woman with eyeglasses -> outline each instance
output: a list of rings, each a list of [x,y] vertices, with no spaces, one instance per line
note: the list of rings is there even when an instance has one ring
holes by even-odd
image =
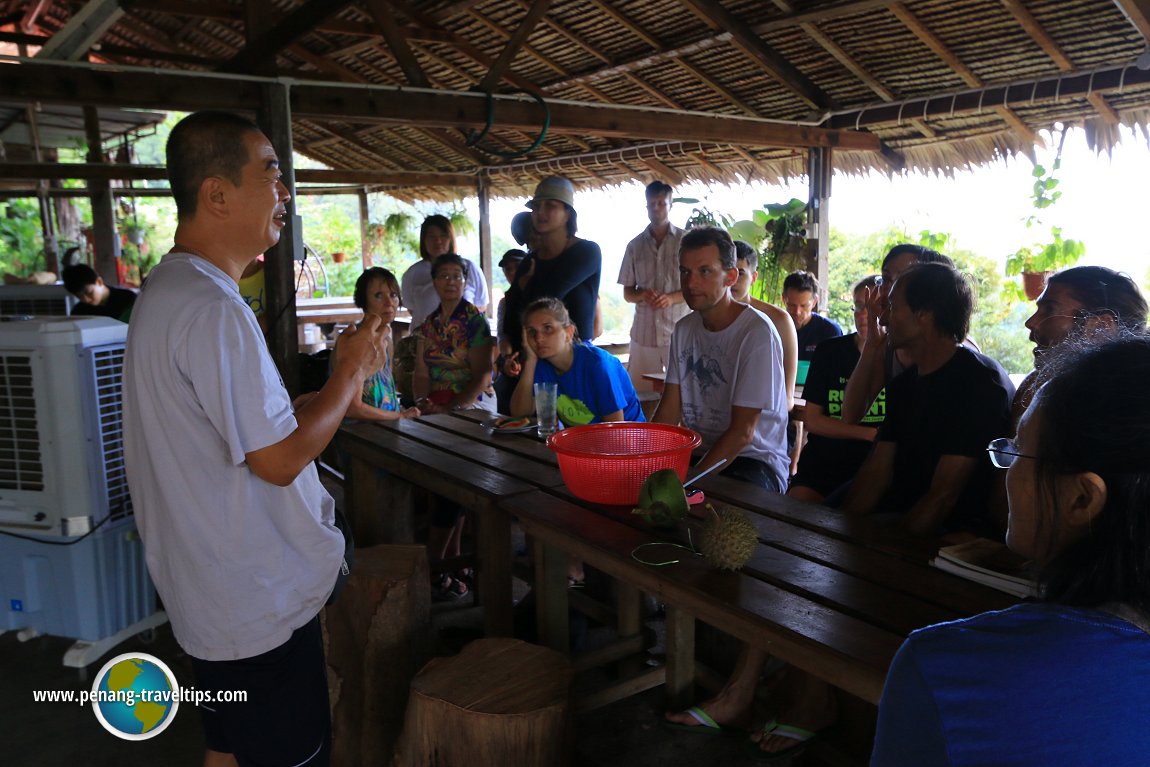
[[[486,318],[464,296],[467,272],[464,259],[452,252],[436,257],[431,268],[431,275],[440,303],[413,332],[418,337],[412,386],[420,412],[427,414],[445,413],[455,410],[477,409],[495,412],[495,394],[491,385],[493,341]],[[460,556],[464,511],[456,504],[439,501],[432,513],[428,542],[429,558],[435,563],[445,558]],[[434,585],[434,597],[441,600],[458,598],[468,594],[471,575],[469,569],[452,573],[442,573]]]
[[[467,272],[464,260],[454,252],[438,256],[433,263],[431,275],[440,303],[413,332],[419,337],[412,383],[417,405],[423,413],[433,414],[468,409],[495,410],[495,398],[491,383],[491,349],[493,342],[486,318],[464,296]]]
[[[1009,507],[1008,546],[1039,565],[1040,601],[916,631],[904,642],[889,671],[880,709],[872,765],[1124,765],[1145,764],[1150,753],[1150,729],[1145,726],[1150,704],[1150,470],[1150,400],[1144,393],[1150,376],[1150,338],[1131,336],[1099,346],[1064,350],[1044,367],[1046,379],[1022,417],[1015,440],[994,440],[989,449],[996,465],[1006,466]]]

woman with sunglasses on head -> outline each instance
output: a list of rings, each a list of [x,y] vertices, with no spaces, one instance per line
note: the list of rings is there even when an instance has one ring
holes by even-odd
[[[1142,765],[1150,752],[1150,730],[1144,725],[1150,706],[1150,498],[1150,399],[1143,394],[1150,375],[1150,338],[1130,335],[1098,346],[1069,344],[1044,365],[1045,382],[1023,415],[1015,440],[994,440],[989,449],[996,465],[1006,466],[1009,507],[1008,546],[1039,566],[1040,601],[915,631],[902,646],[890,669],[880,708],[872,765]]]

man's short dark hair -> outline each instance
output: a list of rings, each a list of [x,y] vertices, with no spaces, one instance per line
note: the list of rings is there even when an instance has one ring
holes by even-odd
[[[62,273],[62,277],[66,291],[74,295],[78,295],[83,292],[85,288],[96,283],[99,277],[93,268],[86,264],[75,264],[65,268]]]
[[[914,255],[917,263],[940,263],[953,268],[954,264],[950,258],[930,248],[919,245],[907,243],[901,243],[892,247],[883,259],[882,266],[885,267],[889,262],[902,255],[908,253]]]
[[[784,293],[789,290],[800,292],[810,292],[817,297],[819,290],[819,284],[815,276],[809,272],[800,270],[790,274],[784,279],[782,288]]]
[[[1101,266],[1079,266],[1060,271],[1048,278],[1047,285],[1062,285],[1068,289],[1072,297],[1084,307],[1085,311],[1091,314],[1111,313],[1119,324],[1132,332],[1141,332],[1146,328],[1148,310],[1147,303],[1137,286],[1129,276]]]
[[[736,251],[736,261],[745,261],[756,269],[758,265],[758,257],[753,247],[748,243],[742,240],[735,240],[734,244]]]
[[[956,343],[962,342],[967,336],[974,303],[973,289],[967,277],[952,267],[942,263],[918,263],[906,270],[895,283],[895,289],[901,288],[902,299],[912,311],[930,311],[936,329]]]
[[[721,266],[725,269],[731,269],[736,268],[736,257],[735,246],[729,234],[721,228],[710,226],[704,226],[688,230],[684,235],[680,243],[679,252],[680,258],[684,252],[698,249],[713,245],[717,248]]]
[[[669,185],[661,181],[656,180],[647,185],[645,189],[645,197],[648,199],[661,196],[673,196],[673,188]]]
[[[194,113],[180,121],[171,131],[166,146],[166,159],[168,175],[179,218],[195,215],[199,190],[205,179],[214,176],[223,178],[238,187],[242,181],[242,169],[250,160],[249,151],[243,140],[250,132],[261,133],[259,127],[249,120],[231,113],[207,110]]]

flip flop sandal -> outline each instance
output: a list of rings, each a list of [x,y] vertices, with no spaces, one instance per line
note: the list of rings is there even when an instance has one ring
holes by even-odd
[[[453,577],[447,573],[443,573],[440,577],[438,583],[433,586],[433,601],[443,602],[459,600],[468,594],[469,590],[466,583]]]
[[[759,741],[747,740],[745,745],[746,753],[761,764],[770,763],[791,759],[798,756],[812,743],[821,737],[822,733],[780,723],[773,719],[765,723],[760,730],[762,737],[773,736],[778,736],[796,741],[794,745],[779,751],[770,752],[762,749]]]
[[[746,729],[719,724],[700,707],[694,706],[683,711],[699,723],[695,725],[685,724],[668,720],[664,717],[660,721],[660,725],[668,729],[700,735],[715,736],[727,736],[744,734]]]

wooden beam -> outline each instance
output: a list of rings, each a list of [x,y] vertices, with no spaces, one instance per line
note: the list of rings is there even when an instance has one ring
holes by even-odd
[[[54,179],[147,181],[168,180],[165,166],[98,163],[74,163],[0,162],[0,179],[8,180],[17,179],[27,180]],[[357,169],[297,169],[295,173],[296,182],[303,183],[349,184],[371,185],[375,184],[425,186],[472,186],[475,182],[475,175],[458,173],[414,173]]]
[[[890,5],[890,11],[922,42],[930,49],[970,87],[983,87],[984,83],[944,42],[901,2],[895,2]],[[1030,143],[1041,143],[1036,133],[1028,126],[1008,107],[999,105],[993,108],[1013,130]]]
[[[720,31],[688,42],[675,47],[640,56],[599,69],[581,74],[564,82],[550,84],[549,88],[554,89],[586,82],[593,82],[617,76],[624,72],[654,66],[665,61],[699,52],[732,42],[734,37],[730,31]],[[829,7],[783,15],[778,18],[756,24],[750,29],[758,35],[808,22],[815,22],[841,17],[861,14],[888,6],[893,0],[857,0]]]
[[[221,67],[219,71],[235,73],[248,71],[262,61],[273,57],[290,44],[304,35],[314,31],[321,22],[334,15],[348,5],[353,0],[310,0],[296,8],[263,34],[251,41],[232,58]]]
[[[748,116],[760,116],[759,112],[727,88],[723,86],[703,72],[698,67],[681,57],[674,60],[676,64],[688,72],[700,82],[710,88],[724,99],[728,101]]]
[[[1134,27],[1140,32],[1145,40],[1150,44],[1150,0],[1115,0],[1115,3]]]
[[[448,19],[461,14],[469,10],[483,0],[457,0],[454,2],[450,3],[431,14],[431,18],[438,22],[442,22]]]
[[[208,108],[248,111],[258,97],[259,84],[235,79],[217,80],[201,74],[65,68],[50,64],[27,64],[6,68],[0,83],[0,98],[58,103],[105,105],[187,111]],[[875,135],[774,122],[737,116],[684,114],[666,110],[646,110],[608,105],[552,103],[550,132],[564,135],[618,137],[630,140],[661,140],[785,147],[831,146],[846,149],[877,151],[880,143]],[[412,92],[380,88],[347,88],[300,81],[291,88],[293,115],[324,121],[345,118],[371,123],[444,128],[478,128],[486,124],[486,96],[480,94]],[[539,130],[539,108],[532,100],[495,95],[499,127],[532,132]],[[1136,78],[1132,70],[1126,81],[1132,85]]]
[[[1053,61],[1061,71],[1068,72],[1075,69],[1072,61],[1041,24],[1019,0],[1001,0],[1006,8],[1026,32]],[[1121,122],[1119,116],[1101,94],[1091,93],[1086,97],[1106,122],[1112,125],[1117,125]]]
[[[940,117],[977,111],[990,111],[992,104],[1022,105],[1056,98],[1083,97],[1089,92],[1103,93],[1125,87],[1150,84],[1150,72],[1123,65],[1091,72],[1075,72],[1028,81],[918,97],[887,105],[872,105],[856,109],[840,110],[824,123],[824,127],[833,128],[880,125],[896,122],[902,113],[928,117]]]
[[[427,77],[415,56],[404,34],[400,29],[395,19],[393,10],[385,0],[365,0],[370,13],[409,84],[415,87],[427,87],[428,83]]]
[[[680,173],[654,158],[640,158],[642,162],[659,176],[661,180],[674,186],[680,185],[684,183],[685,179]]]
[[[367,82],[366,78],[326,56],[313,53],[301,43],[296,43],[289,46],[287,50],[291,53],[314,67],[320,72],[334,77],[345,82]]]
[[[546,14],[553,0],[535,0],[517,29],[504,46],[499,56],[479,85],[479,90],[486,92],[492,92],[510,66],[515,57],[519,52],[534,29]]]
[[[85,56],[91,48],[124,14],[118,0],[94,0],[87,3],[70,18],[63,28],[56,32],[37,54],[36,58],[76,61]]]
[[[807,77],[765,42],[750,25],[724,7],[716,0],[681,0],[682,4],[696,9],[712,19],[731,34],[731,40],[781,84],[815,109],[825,109],[834,105],[833,100]]]

